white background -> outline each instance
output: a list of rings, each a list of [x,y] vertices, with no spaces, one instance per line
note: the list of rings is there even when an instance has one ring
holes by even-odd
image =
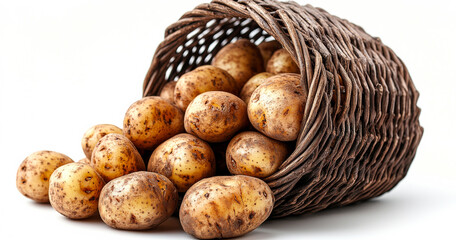
[[[164,239],[191,238],[181,230],[177,218],[170,219],[157,229],[143,232],[122,231],[111,229],[96,218],[80,221],[66,219],[46,204],[37,204],[19,194],[15,186],[15,174],[20,162],[32,152],[45,149],[62,152],[77,160],[83,157],[80,142],[82,135],[90,126],[100,123],[110,123],[121,126],[124,114],[129,105],[141,97],[142,83],[155,49],[163,38],[165,28],[202,1],[42,1],[6,1],[0,0],[0,153],[1,171],[0,238],[5,239],[122,239]],[[243,239],[311,239],[456,239],[454,229],[456,209],[455,145],[456,87],[455,1],[353,1],[320,1],[298,1],[321,7],[334,14],[363,26],[368,33],[378,36],[404,60],[421,95],[418,105],[422,108],[421,123],[425,127],[424,137],[408,175],[393,191],[366,203],[305,216],[269,221]]]

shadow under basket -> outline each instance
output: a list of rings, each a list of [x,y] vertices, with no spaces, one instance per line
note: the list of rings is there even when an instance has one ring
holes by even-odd
[[[247,1],[215,0],[210,3],[200,5],[183,15],[178,21],[167,28],[164,41],[158,46],[144,82],[143,96],[157,95],[167,81],[175,81],[183,74],[201,65],[210,64],[214,55],[224,46],[241,38],[246,38],[257,44],[275,38],[290,53],[301,70],[301,83],[307,94],[303,120],[295,149],[276,173],[265,179],[273,191],[276,199],[272,217],[281,217],[319,211],[324,209],[346,205],[378,196],[392,189],[406,174],[416,153],[423,131],[419,123],[420,110],[417,106],[418,93],[404,63],[380,39],[370,36],[360,27],[309,5],[301,6],[294,2],[280,2],[272,0],[251,0]]]

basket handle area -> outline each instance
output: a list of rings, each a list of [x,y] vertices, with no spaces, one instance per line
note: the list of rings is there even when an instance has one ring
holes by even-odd
[[[276,199],[273,215],[277,217],[316,211],[330,207],[344,205],[377,196],[393,188],[405,175],[413,159],[423,131],[418,121],[420,109],[416,106],[418,95],[406,67],[396,55],[377,38],[371,37],[360,27],[309,5],[302,6],[294,2],[280,2],[273,0],[214,0],[210,3],[198,5],[195,9],[184,14],[178,21],[167,28],[164,41],[158,46],[143,85],[143,96],[157,95],[166,82],[177,80],[179,76],[201,65],[210,64],[214,55],[224,46],[240,38],[247,38],[257,44],[273,38],[279,42],[290,54],[301,70],[301,83],[307,95],[304,115],[295,150],[283,163],[277,172],[265,179],[273,191]]]

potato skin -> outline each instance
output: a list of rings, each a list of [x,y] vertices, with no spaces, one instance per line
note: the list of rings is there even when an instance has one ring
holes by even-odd
[[[240,97],[244,102],[248,103],[253,92],[257,87],[266,81],[265,80],[274,75],[272,73],[264,72],[255,75],[249,79],[243,87],[240,93]]]
[[[181,224],[185,232],[199,239],[227,238],[236,237],[243,235],[253,230],[259,226],[268,218],[272,211],[274,204],[274,197],[271,190],[267,184],[258,178],[254,178],[249,176],[238,175],[236,176],[220,176],[204,179],[195,184],[188,190],[183,199],[179,214]]]
[[[145,170],[145,165],[139,153],[130,140],[123,135],[119,134],[108,134],[97,143],[93,152],[90,164],[101,176],[104,180],[106,182],[116,178],[133,172]]]
[[[273,41],[263,42],[258,45],[258,47],[260,51],[263,58],[265,69],[266,67],[268,62],[271,57],[274,53],[276,51],[282,48],[281,44],[278,41],[274,40]]]
[[[118,178],[106,184],[100,195],[99,206],[100,215],[103,221],[111,227],[119,229],[136,230],[140,230],[154,228],[171,216],[177,207],[178,195],[175,186],[165,177],[156,173],[142,171],[129,174]]]
[[[177,82],[175,81],[171,81],[166,83],[160,92],[159,96],[164,99],[169,101],[172,103],[174,103],[174,95],[175,87]]]
[[[50,179],[49,194],[50,202],[53,208],[60,213],[65,216],[72,219],[81,219],[90,217],[97,212],[99,195],[105,183],[101,176],[89,165],[85,163],[76,162],[64,165],[55,170]]]
[[[85,132],[81,142],[82,148],[86,157],[90,159],[94,148],[98,141],[107,134],[114,133],[122,134],[122,129],[121,129],[114,125],[108,124],[100,124],[93,126]]]
[[[148,164],[148,171],[160,173],[169,179],[176,187],[178,192],[185,192],[195,183],[201,179],[215,175],[216,167],[214,154],[211,148],[207,143],[195,136],[185,133],[173,137],[164,142],[156,148],[152,154]]]
[[[287,155],[287,146],[285,143],[269,138],[258,132],[249,131],[240,133],[231,140],[228,146],[226,154],[226,163],[230,173],[237,175],[246,175],[260,178],[264,178],[269,176],[277,171],[280,165],[285,159]]]
[[[204,92],[213,91],[222,91],[229,92],[233,94],[237,95],[239,91],[237,84],[233,77],[226,71],[220,68],[213,66],[209,65],[205,65],[197,68],[190,72],[186,73],[180,77],[175,88],[174,101],[177,106],[184,111],[195,97]]]
[[[18,169],[16,177],[16,186],[20,193],[29,198],[37,202],[49,202],[49,180],[51,175],[57,168],[66,164],[74,162],[72,159],[65,155],[54,151],[38,151],[33,153],[23,160]]]
[[[300,84],[300,76],[297,74],[278,74],[268,79],[266,83],[261,84],[253,93],[248,104],[248,116],[253,127],[262,133],[271,138],[281,141],[292,141],[296,139],[299,133],[304,111],[305,103],[307,95]]]
[[[248,119],[246,113],[246,104],[241,99],[230,93],[218,91],[211,91],[200,94],[191,102],[186,111],[184,121],[185,130],[189,133],[195,135],[204,140],[210,142],[221,142],[229,140],[236,132],[248,125]]]
[[[124,127],[123,131],[124,135],[130,139],[138,149],[147,150],[152,150],[161,143],[167,139],[179,133],[184,132],[183,121],[183,112],[177,107],[168,101],[156,96],[149,96],[151,97],[146,97],[132,104],[127,111],[123,123]]]
[[[246,39],[241,39],[237,41],[229,44],[223,47],[215,56],[212,62],[212,65],[218,67],[227,71],[235,80],[239,89],[254,75],[260,72],[264,72],[264,65],[262,56],[260,51],[257,46]]]
[[[286,49],[280,49],[275,52],[274,53],[270,59],[267,64],[266,71],[274,74],[285,73],[300,73],[300,69],[299,68],[293,60],[291,56],[287,51]]]
[[[87,158],[83,158],[78,161],[79,163],[83,163],[90,164],[90,159]]]

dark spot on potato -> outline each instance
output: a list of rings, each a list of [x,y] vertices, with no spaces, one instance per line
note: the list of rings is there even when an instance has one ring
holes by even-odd
[[[267,194],[264,190],[263,193],[264,197],[267,197]]]
[[[137,222],[136,218],[134,214],[131,214],[130,217],[130,223],[135,224],[137,224]]]
[[[85,181],[89,181],[93,178],[91,177],[87,177],[86,176]]]
[[[251,211],[253,212],[250,212],[249,217],[249,219],[253,219],[254,215],[255,217],[255,212]]]
[[[204,195],[206,199],[211,195],[208,193],[207,193]]]

